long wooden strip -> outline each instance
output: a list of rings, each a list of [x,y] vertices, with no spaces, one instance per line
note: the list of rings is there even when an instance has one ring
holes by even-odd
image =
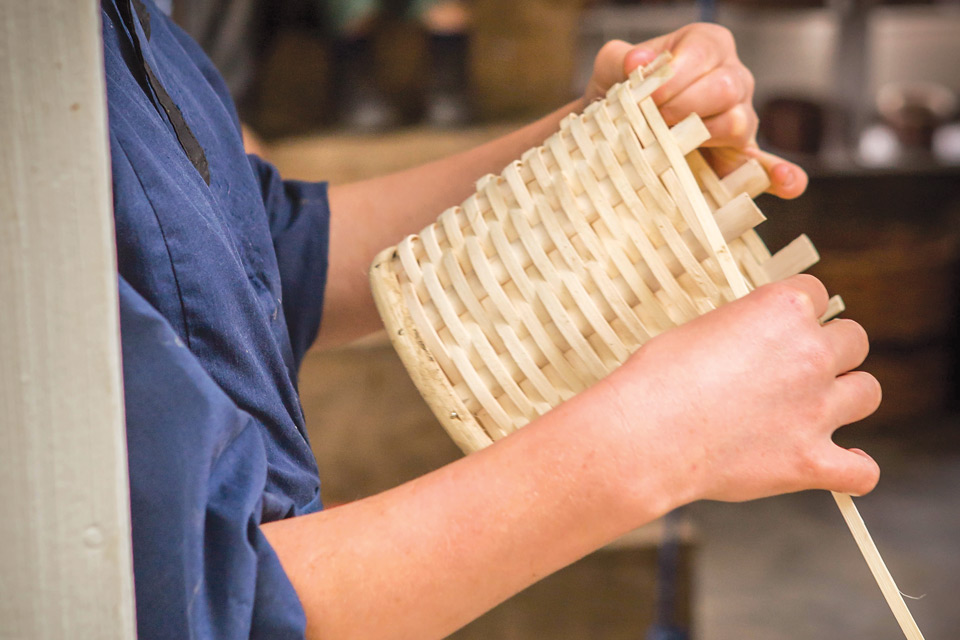
[[[648,98],[640,102],[640,107],[675,172],[690,202],[703,231],[707,244],[706,248],[713,253],[736,298],[748,294],[749,289],[743,276],[738,269],[728,248],[715,224],[694,177],[681,151],[677,145],[652,99]]]
[[[923,640],[923,636],[916,623],[869,533],[850,495],[836,492],[831,492],[857,544],[890,608],[897,620],[907,640]]]

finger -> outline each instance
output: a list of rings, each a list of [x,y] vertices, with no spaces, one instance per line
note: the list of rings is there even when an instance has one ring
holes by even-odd
[[[602,97],[611,86],[626,79],[625,67],[627,55],[635,46],[621,40],[613,40],[608,42],[600,49],[595,58],[593,72],[589,86],[585,94],[590,99]]]
[[[856,368],[863,363],[869,351],[869,341],[866,332],[861,325],[852,320],[846,319],[835,319],[823,325],[823,331],[836,357],[835,364],[837,374],[843,374]]]
[[[673,74],[669,80],[652,95],[657,105],[664,104],[681,93],[685,89],[730,59],[735,59],[735,48],[732,35],[727,29],[714,25],[694,25],[694,27],[682,32],[678,32],[678,39],[670,50],[673,55],[671,63]]]
[[[792,199],[797,197],[805,191],[809,181],[807,174],[802,168],[795,164],[754,146],[745,148],[744,152],[747,157],[758,160],[766,171],[772,184],[766,191],[783,199]]]
[[[712,137],[703,144],[709,147],[726,147],[732,149],[741,149],[750,144],[755,138],[758,126],[758,118],[752,107],[742,103],[721,114],[704,119],[703,122]],[[741,165],[745,160],[743,154],[738,154]]]
[[[628,76],[632,71],[638,67],[644,66],[650,63],[655,59],[659,52],[654,48],[642,44],[631,48],[624,57],[623,62],[624,77]]]
[[[799,274],[783,280],[781,283],[799,292],[808,305],[808,312],[815,318],[819,318],[826,310],[829,299],[829,295],[824,285],[814,276],[807,274]]]
[[[694,112],[704,119],[722,114],[739,105],[749,105],[752,95],[752,78],[740,64],[725,64],[714,68],[695,80],[672,97],[659,104],[660,110],[668,124],[674,124]]]
[[[770,185],[767,192],[782,198],[789,199],[797,197],[805,191],[808,184],[807,174],[801,167],[759,149],[753,141],[744,146],[711,146],[712,142],[708,141],[701,151],[719,177],[725,176],[745,163],[748,159],[756,159],[764,168],[770,180]]]
[[[823,453],[823,464],[821,470],[823,477],[822,488],[861,497],[875,488],[879,480],[880,470],[879,466],[873,458],[860,449],[845,449],[831,442],[828,449]]]
[[[831,404],[831,414],[834,418],[833,423],[837,425],[847,425],[862,420],[876,411],[882,401],[882,390],[879,383],[873,375],[863,371],[851,371],[836,378],[829,400]]]

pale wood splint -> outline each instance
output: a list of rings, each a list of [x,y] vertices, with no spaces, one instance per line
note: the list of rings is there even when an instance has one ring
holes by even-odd
[[[566,118],[557,133],[496,175],[480,179],[476,192],[461,205],[444,211],[435,223],[378,254],[370,271],[374,296],[392,342],[421,394],[457,445],[469,454],[520,428],[608,374],[648,339],[747,293],[755,287],[799,273],[820,259],[810,240],[802,235],[772,257],[753,228],[765,219],[752,200],[770,185],[760,164],[751,160],[721,180],[696,149],[710,137],[696,114],[668,128],[650,95],[671,75],[666,54],[610,89],[605,98]],[[863,552],[909,640],[922,638],[875,548]],[[870,539],[851,500],[837,500],[858,541]],[[834,296],[825,319],[843,310],[842,300]]]

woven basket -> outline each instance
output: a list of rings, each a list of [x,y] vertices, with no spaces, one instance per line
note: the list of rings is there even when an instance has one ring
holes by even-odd
[[[720,180],[696,149],[710,136],[696,114],[668,128],[650,96],[671,74],[665,55],[610,89],[605,98],[563,121],[559,132],[496,175],[479,180],[476,193],[459,206],[444,211],[436,222],[378,255],[370,272],[374,295],[390,338],[420,391],[445,429],[465,453],[477,450],[519,428],[607,375],[647,340],[764,284],[803,271],[819,258],[805,235],[772,256],[752,228],[765,218],[751,200],[769,185],[763,169],[753,160]]]

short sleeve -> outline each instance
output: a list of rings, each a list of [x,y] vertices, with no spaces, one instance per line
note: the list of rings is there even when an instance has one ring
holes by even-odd
[[[124,388],[126,413],[138,634],[141,639],[293,639],[305,636],[305,618],[299,599],[259,526],[267,471],[265,448],[254,421],[221,390],[158,312],[121,277],[119,285]]]
[[[286,318],[295,361],[298,366],[307,350],[315,339],[320,326],[328,265],[330,213],[326,182],[314,183],[282,179],[274,167],[256,156],[249,155],[250,164],[259,183],[272,237],[281,279],[283,310]]]

